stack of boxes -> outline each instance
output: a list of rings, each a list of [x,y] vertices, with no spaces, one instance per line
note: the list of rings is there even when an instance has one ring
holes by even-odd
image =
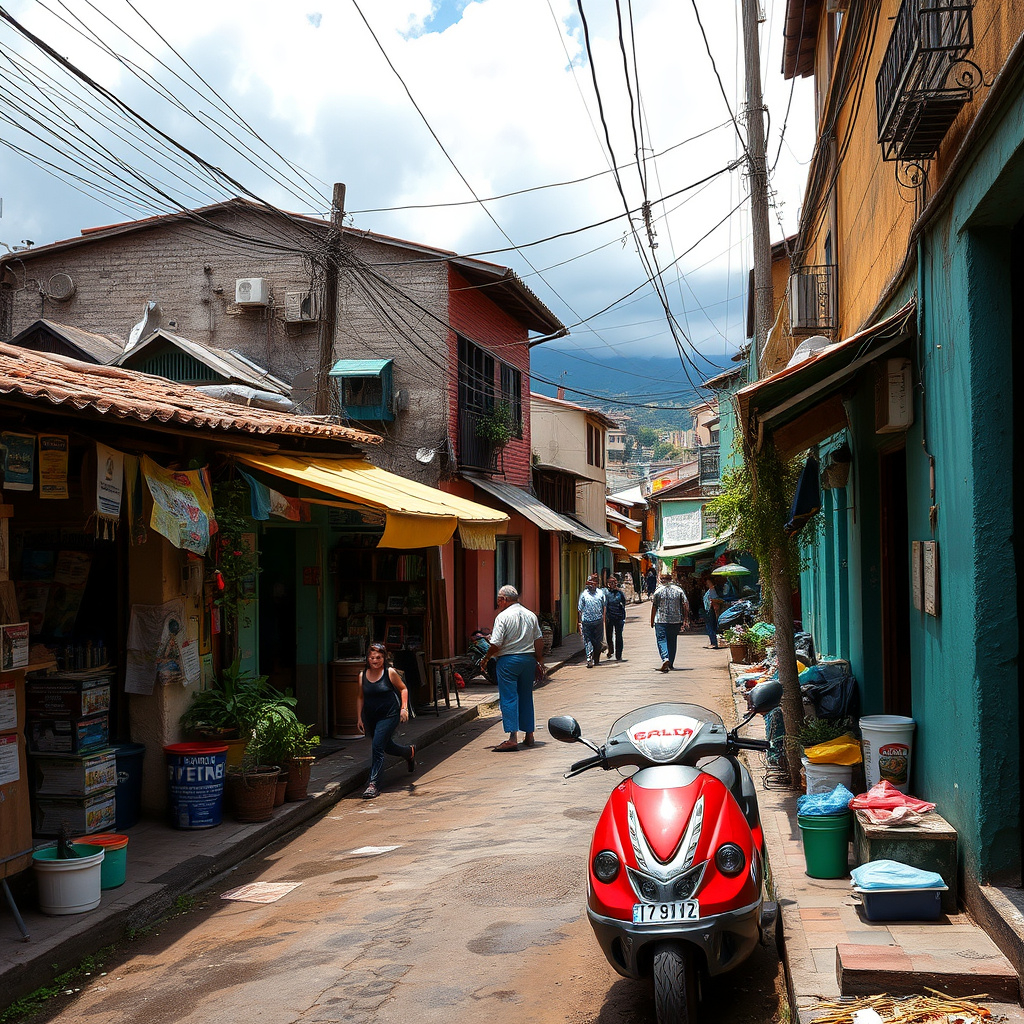
[[[28,680],[26,689],[27,723],[26,733],[32,762],[34,832],[42,836],[57,835],[65,822],[76,835],[108,831],[115,825],[116,752],[108,746],[112,672],[96,671],[53,675]]]

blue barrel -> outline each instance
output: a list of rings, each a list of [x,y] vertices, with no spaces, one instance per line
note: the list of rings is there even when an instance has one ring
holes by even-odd
[[[169,791],[169,811],[172,826],[182,829],[199,829],[219,825],[221,820],[226,764],[227,745],[221,744],[197,743],[181,743],[164,747],[167,764]]]
[[[115,744],[117,783],[115,793],[115,831],[121,832],[135,825],[139,820],[141,813],[142,779],[145,746],[137,743]]]

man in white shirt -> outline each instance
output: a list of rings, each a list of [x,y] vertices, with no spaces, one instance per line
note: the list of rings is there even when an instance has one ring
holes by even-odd
[[[507,585],[499,589],[497,599],[499,612],[494,621],[488,649],[479,667],[483,672],[490,657],[496,657],[499,700],[504,728],[509,738],[493,748],[495,752],[518,751],[518,730],[524,730],[524,746],[531,747],[535,744],[535,719],[533,691],[534,682],[544,676],[543,637],[537,616],[519,603],[519,593],[515,587]]]

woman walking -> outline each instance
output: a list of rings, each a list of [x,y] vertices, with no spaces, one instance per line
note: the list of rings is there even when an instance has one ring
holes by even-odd
[[[365,800],[378,797],[386,754],[400,757],[406,760],[409,772],[415,770],[415,746],[399,746],[393,740],[393,735],[399,724],[409,720],[408,702],[409,692],[399,673],[387,665],[387,649],[383,643],[372,643],[368,651],[357,698],[357,727],[359,732],[371,738],[372,749],[369,782],[362,795]]]

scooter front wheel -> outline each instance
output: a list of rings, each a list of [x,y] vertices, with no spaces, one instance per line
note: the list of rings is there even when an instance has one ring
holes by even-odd
[[[697,997],[696,981],[692,954],[679,942],[666,942],[655,946],[653,962],[653,978],[657,1024],[696,1024]]]

